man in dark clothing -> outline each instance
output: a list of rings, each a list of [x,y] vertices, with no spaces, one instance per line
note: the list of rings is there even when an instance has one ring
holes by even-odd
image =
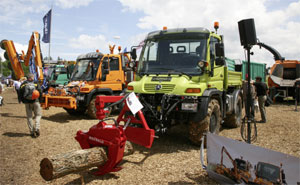
[[[42,92],[40,87],[38,83],[34,83],[34,75],[32,74],[28,74],[27,77],[27,81],[23,82],[20,87],[20,94],[21,100],[25,105],[27,118],[27,122],[30,132],[31,137],[35,138],[39,136],[40,134],[40,120],[42,116],[42,112],[41,107],[39,102],[42,96]],[[40,91],[39,92],[39,97],[37,98],[34,97],[35,93],[32,92],[36,90]],[[35,125],[34,127],[33,114],[34,113],[35,121]]]
[[[253,84],[255,85],[258,99],[260,114],[261,112],[261,121],[258,122],[262,123],[266,123],[266,115],[265,106],[265,102],[267,99],[268,88],[266,84],[267,83],[262,82],[262,77],[258,76],[256,78],[256,82]]]
[[[250,82],[250,88],[251,86],[250,91],[251,97],[250,108],[250,112],[253,119],[254,119],[255,115],[255,111],[254,102],[256,98],[256,90],[254,84],[253,85],[254,81],[252,79]],[[245,104],[245,109],[246,115],[250,115],[249,114],[247,111],[247,102],[248,86],[248,81],[246,80],[245,81],[244,80],[242,85],[243,95],[243,100]]]

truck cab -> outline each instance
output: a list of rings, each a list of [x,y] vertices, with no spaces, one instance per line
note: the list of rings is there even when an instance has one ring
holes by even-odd
[[[137,93],[141,102],[145,106],[144,110],[148,124],[158,132],[162,133],[172,126],[178,123],[185,123],[189,125],[190,138],[195,144],[199,144],[203,133],[209,130],[214,133],[218,133],[222,120],[227,117],[235,122],[230,126],[237,127],[240,123],[241,110],[242,103],[239,99],[240,89],[242,82],[242,72],[228,71],[225,60],[224,51],[223,37],[204,28],[178,28],[176,29],[167,29],[156,31],[149,33],[144,42],[144,45],[139,58],[136,80],[128,85],[128,90]],[[237,111],[238,116],[231,116],[236,114]]]
[[[54,65],[49,67],[48,66],[46,78],[48,82],[48,85],[51,86],[65,85],[68,84],[69,80],[69,76],[70,76],[68,69],[65,65]]]

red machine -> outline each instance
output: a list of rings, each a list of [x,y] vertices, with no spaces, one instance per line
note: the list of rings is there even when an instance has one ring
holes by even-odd
[[[77,136],[75,138],[83,149],[100,146],[108,146],[108,160],[105,165],[98,167],[99,171],[95,172],[95,175],[103,175],[107,173],[112,172],[118,171],[122,168],[117,166],[122,160],[125,148],[125,144],[127,139],[132,142],[143,146],[147,148],[151,148],[155,135],[155,131],[149,128],[143,114],[141,110],[137,112],[137,116],[133,115],[127,105],[126,100],[127,96],[97,96],[96,103],[97,114],[97,118],[100,120],[99,123],[91,127],[88,132],[81,131],[81,130],[77,132]],[[105,110],[105,104],[110,103],[114,103],[109,106],[114,106],[114,105],[125,102],[121,112],[116,120],[112,118],[108,119],[105,119],[105,116],[108,111]],[[113,120],[115,124],[107,124],[105,121],[108,120]]]

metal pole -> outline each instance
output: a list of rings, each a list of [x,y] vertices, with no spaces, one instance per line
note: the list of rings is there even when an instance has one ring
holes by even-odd
[[[247,49],[247,61],[248,59],[247,68],[248,79],[247,83],[248,81],[247,87],[248,85],[247,100],[247,130],[248,130],[247,137],[248,135],[247,139],[247,143],[251,144],[251,127],[250,123],[251,125],[252,116],[250,110],[250,105],[252,105],[251,90],[250,79],[251,81],[250,66],[250,46],[248,46]]]
[[[53,4],[51,6],[51,18],[50,25],[49,34],[50,32],[49,37],[49,43],[48,58],[48,66],[50,66],[50,53],[51,39],[51,30],[53,18],[52,18]]]

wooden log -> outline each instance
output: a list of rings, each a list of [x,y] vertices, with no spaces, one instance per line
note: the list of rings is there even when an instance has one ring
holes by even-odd
[[[72,173],[76,173],[84,171],[89,169],[89,168],[103,165],[108,160],[107,151],[105,147],[96,147],[88,149],[72,151],[42,159],[40,163],[40,173],[44,180],[49,181]],[[133,147],[131,143],[127,141],[125,147],[124,156],[131,155],[133,152]]]

